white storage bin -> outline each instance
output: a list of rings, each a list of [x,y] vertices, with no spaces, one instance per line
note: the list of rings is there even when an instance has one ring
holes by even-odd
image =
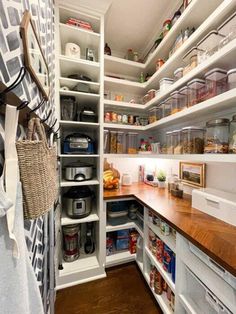
[[[234,36],[236,36],[236,32],[235,34],[236,28],[236,12],[234,12],[231,16],[218,27],[217,30],[220,34],[224,36],[228,36],[233,33],[234,33]]]
[[[205,213],[221,220],[232,225],[236,226],[236,194],[224,192],[220,190],[206,188],[201,190],[194,189],[192,195],[192,207],[193,207]]]
[[[160,92],[165,91],[165,89],[172,85],[174,81],[173,79],[169,78],[163,78],[159,81],[160,89],[159,88]]]
[[[231,314],[232,312],[209,290],[201,281],[197,276],[186,267],[185,269],[186,277],[186,286],[183,292],[180,296],[180,300],[185,309],[186,309],[187,313],[196,314]]]

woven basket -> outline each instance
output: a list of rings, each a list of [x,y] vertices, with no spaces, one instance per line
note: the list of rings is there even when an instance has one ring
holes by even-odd
[[[21,183],[22,181],[24,217],[26,219],[34,219],[45,214],[51,209],[52,209],[55,201],[58,197],[58,185],[57,162],[56,146],[50,148],[47,142],[45,131],[43,126],[38,118],[33,118],[29,121],[28,128],[27,140],[21,140],[16,142],[16,147],[18,155],[20,175]]]

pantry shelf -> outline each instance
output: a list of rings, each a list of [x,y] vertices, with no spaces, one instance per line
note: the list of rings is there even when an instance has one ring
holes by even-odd
[[[63,187],[70,187],[77,186],[94,185],[99,185],[99,180],[97,179],[91,179],[93,180],[81,181],[69,181],[63,180],[60,182],[60,186]]]
[[[121,230],[130,229],[135,228],[142,238],[144,236],[143,231],[139,225],[137,224],[135,220],[133,221],[128,221],[127,223],[119,225],[113,226],[108,224],[106,227],[106,232],[111,232]]]
[[[62,158],[95,158],[100,156],[97,154],[59,154],[58,156]]]
[[[86,104],[96,104],[98,101],[100,97],[100,95],[98,94],[86,93],[74,91],[62,90],[61,88],[59,91],[60,95],[73,96],[77,98],[79,102],[86,102]]]
[[[152,223],[150,223],[149,221],[148,226],[155,234],[156,235],[175,253],[176,251],[176,241],[173,235],[171,234],[167,236],[162,234],[160,228]]]
[[[113,108],[115,109],[120,108],[123,109],[121,110],[125,109],[129,110],[133,112],[135,110],[144,110],[145,106],[145,105],[133,103],[127,102],[123,102],[111,100],[106,99],[104,100],[104,104],[107,110],[107,108]]]
[[[100,125],[99,123],[95,123],[85,122],[74,121],[60,120],[59,122],[61,126],[69,127],[73,127],[77,128],[78,127],[80,129],[97,129]]]
[[[151,288],[149,284],[149,277],[148,273],[144,273],[144,277],[154,296],[162,310],[164,314],[173,314],[173,312],[170,307],[169,304],[169,302],[167,298],[164,294],[160,295],[157,294],[153,291],[155,290]]]
[[[79,83],[80,83],[84,84],[89,85],[90,88],[93,93],[99,93],[99,91],[100,83],[96,82],[81,80],[74,79],[63,77],[59,77],[60,87],[67,87],[71,90]]]
[[[167,272],[163,269],[163,265],[159,262],[157,260],[153,255],[150,250],[146,247],[145,246],[145,251],[152,263],[157,269],[161,274],[164,280],[166,281],[168,285],[175,294],[175,285],[173,281],[172,282],[171,274]]]
[[[143,262],[139,261],[136,259],[136,262],[141,272],[143,273],[143,267],[144,269],[143,265]]]
[[[132,254],[128,251],[124,251],[124,252],[115,253],[111,255],[107,256],[106,257],[106,267],[110,267],[114,266],[128,262],[134,261],[136,256],[134,255],[136,254]]]
[[[104,123],[104,128],[111,129],[115,129],[119,130],[120,129],[127,130],[140,131],[144,131],[145,129],[145,127],[141,126],[132,125],[124,124],[118,124]]]
[[[131,94],[131,93],[136,94],[142,95],[143,96],[145,89],[145,83],[141,83],[127,80],[123,79],[120,79],[106,76],[104,77],[105,91],[106,89],[110,90],[121,91],[121,92]]]
[[[91,214],[88,216],[84,218],[74,219],[70,218],[66,215],[64,211],[62,211],[61,224],[62,226],[67,225],[76,224],[80,224],[88,222],[99,221],[99,218],[96,212],[96,210],[93,210]]]

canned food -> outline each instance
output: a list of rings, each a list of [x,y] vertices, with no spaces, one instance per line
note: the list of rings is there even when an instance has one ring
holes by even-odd
[[[118,119],[118,116],[116,112],[112,112],[111,115],[111,120],[113,123],[117,123]]]
[[[128,118],[128,124],[134,124],[134,116],[133,115],[129,115]]]
[[[117,116],[117,121],[118,123],[122,123],[122,116],[123,115],[119,114]]]
[[[123,124],[127,124],[128,122],[128,116],[125,114],[123,114],[122,117],[122,122]]]

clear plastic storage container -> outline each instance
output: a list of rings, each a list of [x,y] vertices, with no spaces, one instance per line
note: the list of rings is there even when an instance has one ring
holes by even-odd
[[[149,119],[149,124],[153,123],[160,119],[160,108],[157,106],[154,107],[150,109],[149,108],[148,115],[149,113],[148,121]]]
[[[117,152],[117,132],[115,131],[110,131],[110,153],[112,154],[116,154]]]
[[[182,154],[183,149],[182,148],[181,134],[181,130],[174,130],[172,133],[172,137],[173,153],[176,154]]]
[[[229,88],[229,90],[235,88],[236,88],[236,68],[232,69],[227,72],[228,90]]]
[[[124,132],[120,131],[118,131],[117,134],[117,145],[116,150],[117,154],[123,154],[124,152]]]
[[[193,126],[189,126],[182,129],[181,133],[182,138],[183,154],[202,154],[204,151],[204,136],[205,130],[202,128],[197,127]]]
[[[174,80],[176,81],[183,77],[183,67],[179,67],[181,68],[177,68],[174,72]]]
[[[232,121],[230,123],[230,127],[229,144],[229,153],[236,154],[236,116],[235,114],[232,118]]]
[[[164,91],[168,88],[173,84],[174,80],[170,78],[163,78],[159,81],[160,91],[160,92]]]
[[[181,109],[186,109],[188,106],[188,88],[189,87],[185,86],[183,87],[179,90],[180,96],[180,106],[183,108]]]
[[[172,131],[168,131],[170,132],[166,132],[166,146],[167,152],[165,153],[169,154],[173,154],[173,150],[172,137]]]
[[[126,136],[127,138],[127,153],[130,154],[135,154],[137,153],[138,141],[138,137],[137,139],[138,133],[129,132]]]
[[[188,107],[190,107],[194,105],[203,101],[204,101],[205,91],[205,81],[200,79],[194,79],[187,84],[188,90]]]
[[[109,130],[104,130],[104,151],[105,155],[107,153],[109,153]]]
[[[228,119],[220,118],[222,119],[218,119],[212,120],[207,122],[206,126],[205,145],[204,149],[204,153],[216,153],[223,154],[228,153],[229,147],[229,119]]]
[[[61,117],[62,120],[72,121],[76,119],[76,100],[74,96],[61,96],[60,99]]]
[[[205,94],[205,99],[208,99],[216,96],[222,93],[226,92],[227,88],[227,73],[225,70],[218,68],[214,68],[206,73],[205,76],[206,85]]]
[[[174,114],[182,110],[183,109],[181,105],[181,96],[179,92],[180,91],[176,91],[172,93],[171,94],[171,114]]]
[[[219,48],[221,48],[231,41],[236,38],[236,12],[234,12],[225,22],[218,27],[218,33],[224,36],[226,36],[225,37],[221,39],[221,41],[219,45]]]
[[[183,70],[183,75],[185,75],[189,72],[196,67],[197,67],[198,63],[197,54],[197,49],[198,48],[194,47],[186,53],[183,57],[183,59],[185,66]]]
[[[211,56],[218,50],[220,42],[224,36],[220,35],[217,30],[214,30],[210,32],[197,44],[197,54],[198,64],[199,64],[206,60]]]
[[[169,116],[171,113],[171,97],[168,98],[160,104],[162,109],[162,114],[163,118]]]

